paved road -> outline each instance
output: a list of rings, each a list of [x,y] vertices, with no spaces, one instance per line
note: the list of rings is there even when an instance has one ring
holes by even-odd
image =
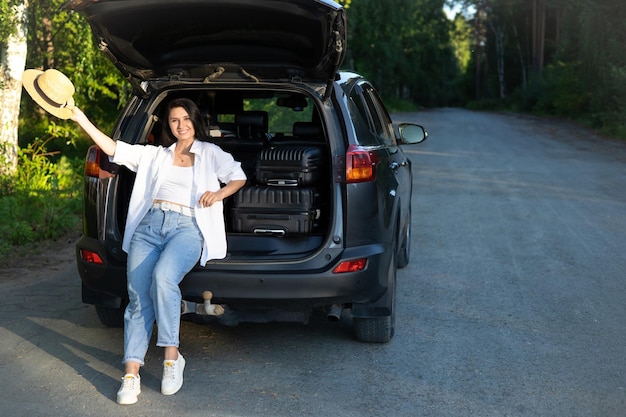
[[[92,308],[81,303],[78,277],[72,260],[72,242],[60,242],[53,252],[26,261],[23,267],[0,273],[0,378],[0,409],[5,416],[306,416],[571,416],[626,416],[626,304],[626,144],[597,137],[570,124],[524,116],[488,114],[452,109],[443,109],[410,114],[397,114],[394,119],[420,121],[432,135],[426,143],[406,148],[414,163],[416,180],[413,213],[412,263],[398,274],[398,319],[396,336],[389,345],[369,345],[352,341],[349,317],[334,325],[316,316],[308,326],[290,324],[244,325],[234,328],[182,323],[182,350],[188,361],[183,390],[170,398],[159,394],[160,352],[152,348],[142,375],[143,389],[138,405],[124,408],[115,404],[115,393],[119,385],[122,331],[101,327]]]

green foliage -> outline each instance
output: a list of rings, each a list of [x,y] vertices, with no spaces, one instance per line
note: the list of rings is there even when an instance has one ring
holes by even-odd
[[[534,90],[540,92],[533,109],[536,112],[566,117],[580,118],[589,113],[589,106],[591,93],[586,90],[579,77],[579,64],[571,63],[557,62],[548,66],[534,82],[538,83],[538,87]]]
[[[444,0],[390,0],[382,2],[378,0],[360,0],[354,2],[348,10],[348,54],[343,66],[361,73],[371,80],[384,97],[397,97],[427,106],[448,105],[456,99],[455,79],[458,75],[458,65],[450,39],[453,26],[443,11]]]
[[[422,107],[417,105],[413,102],[408,100],[401,99],[395,96],[388,97],[384,97],[383,100],[387,109],[390,113],[401,112],[412,112],[420,110]]]
[[[299,121],[311,121],[313,117],[312,114],[313,105],[310,101],[310,99],[306,99],[308,105],[300,111],[295,111],[288,107],[279,107],[275,98],[269,99],[259,99],[248,99],[244,100],[244,110],[255,110],[266,111],[270,116],[268,123],[269,131],[274,132],[288,133],[292,131],[293,123]]]
[[[19,133],[19,154],[18,171],[15,176],[2,178],[0,182],[0,255],[13,245],[57,238],[76,227],[79,218],[83,159],[90,142],[78,126],[71,122],[61,121],[46,113],[32,100],[26,97],[21,102]],[[119,108],[124,104],[127,96],[125,81],[96,47],[88,24],[80,15],[63,10],[61,6],[66,0],[29,0],[28,5],[28,50],[26,67],[40,69],[56,68],[66,74],[76,86],[75,101],[97,125],[106,130],[112,128]],[[8,16],[4,12],[14,1],[0,0],[0,31]],[[39,139],[44,134],[45,139]]]
[[[560,116],[580,121],[605,133],[626,139],[626,55],[623,50],[626,39],[626,3],[622,0],[531,0],[458,0],[466,7],[464,16],[474,29],[470,43],[476,49],[479,42],[476,33],[483,33],[482,54],[474,53],[464,75],[459,80],[462,94],[466,97],[481,97],[480,101],[470,103],[473,108],[500,108]],[[495,32],[497,28],[504,36],[505,44],[503,50],[505,99],[499,99],[497,64],[498,52],[495,47]],[[533,16],[545,17],[545,32],[535,31],[541,24],[533,26]],[[533,48],[535,37],[542,42],[543,54]],[[542,58],[544,65],[537,65],[536,58]],[[468,11],[483,10],[478,16]],[[453,40],[461,35],[454,31]],[[546,9],[533,7],[544,4]],[[544,14],[533,15],[542,9]]]
[[[125,104],[127,97],[127,82],[97,48],[88,24],[83,17],[76,13],[72,13],[61,8],[65,0],[30,0],[29,4],[27,68],[45,69],[55,68],[66,74],[73,81],[76,91],[74,97],[76,104],[88,114],[91,120],[105,131],[110,130],[115,122],[118,110]],[[62,151],[72,157],[83,156],[91,142],[74,123],[59,121],[42,110],[30,98],[21,101],[19,137],[21,146],[25,146],[44,132],[53,137],[49,144],[50,150]],[[72,145],[69,149],[68,142]]]
[[[21,245],[47,239],[55,239],[76,228],[79,219],[82,179],[79,166],[82,161],[60,157],[46,150],[46,140],[38,140],[19,150],[18,172],[14,175],[0,178],[0,258],[4,256],[9,248],[15,245]]]
[[[15,26],[16,12],[15,8],[18,3],[16,0],[0,0],[0,42],[4,42],[4,40],[8,38],[15,33],[16,25]]]
[[[466,19],[461,14],[456,14],[453,24],[450,30],[450,39],[453,46],[460,71],[463,72],[467,71],[470,61],[472,48],[470,44],[472,29]]]
[[[609,99],[614,105],[612,109],[608,109],[599,115],[601,119],[597,122],[601,126],[601,130],[606,134],[626,139],[626,65],[619,66],[617,65],[610,65],[606,75],[608,84],[611,86]]]

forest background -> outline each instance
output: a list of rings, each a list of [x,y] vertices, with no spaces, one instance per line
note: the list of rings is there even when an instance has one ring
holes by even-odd
[[[432,107],[453,106],[485,110],[525,112],[571,119],[614,138],[626,139],[626,1],[616,0],[339,0],[346,7],[348,19],[348,51],[343,67],[363,74],[375,84],[391,111],[409,111]],[[33,248],[43,240],[57,239],[79,231],[83,161],[89,141],[73,124],[50,117],[22,92],[21,73],[24,68],[59,69],[71,78],[76,88],[75,100],[98,126],[109,132],[130,93],[130,86],[97,48],[88,25],[80,15],[62,9],[65,0],[0,0],[0,104],[2,108],[0,138],[0,264],[16,246]]]

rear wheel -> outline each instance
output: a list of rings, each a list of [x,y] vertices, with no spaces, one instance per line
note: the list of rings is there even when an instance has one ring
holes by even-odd
[[[363,342],[374,343],[388,343],[394,335],[394,318],[392,312],[392,316],[381,317],[377,318],[355,318],[353,321],[354,331],[356,339]]]
[[[125,307],[112,308],[96,305],[95,307],[98,317],[103,324],[108,327],[118,328],[123,327],[124,321],[124,315]]]
[[[385,296],[385,306],[380,310],[385,310],[386,315],[377,317],[353,318],[353,328],[356,339],[363,342],[376,343],[389,343],[395,333],[396,297],[395,291],[397,266],[396,262],[396,246],[394,243],[391,253],[392,253],[387,272],[388,284],[387,292]]]

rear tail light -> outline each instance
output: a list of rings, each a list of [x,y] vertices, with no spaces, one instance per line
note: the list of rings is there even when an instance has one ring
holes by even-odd
[[[365,269],[367,262],[367,258],[363,258],[359,259],[341,262],[338,266],[333,269],[333,273],[338,274],[340,273],[357,272]]]
[[[103,260],[102,259],[98,253],[88,250],[84,249],[80,249],[80,253],[82,260],[88,263],[96,264],[100,265],[104,264]]]
[[[101,158],[107,158],[107,157],[98,146],[93,145],[88,149],[85,162],[85,175],[89,177],[98,178],[108,178],[114,176],[114,174],[105,170],[101,169]]]
[[[376,164],[378,161],[377,157],[372,152],[354,145],[350,145],[346,154],[346,182],[349,183],[366,182],[375,180],[376,176]]]
[[[98,147],[94,145],[88,149],[86,158],[85,163],[85,175],[88,176],[98,178],[100,169],[100,157],[102,153]]]

